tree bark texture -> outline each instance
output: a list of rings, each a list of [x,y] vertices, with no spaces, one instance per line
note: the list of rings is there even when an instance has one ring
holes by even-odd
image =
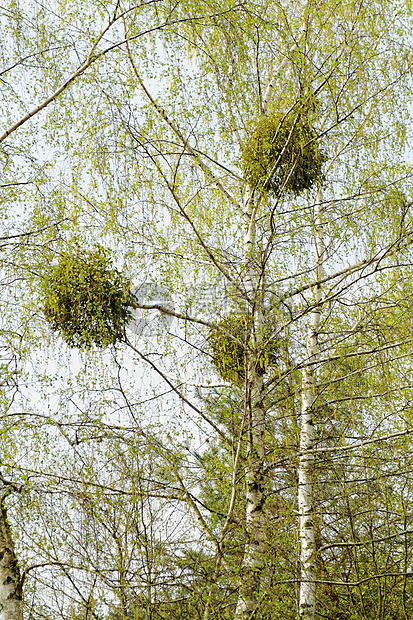
[[[265,523],[264,506],[265,500],[263,475],[264,453],[264,412],[262,408],[262,388],[263,384],[262,377],[255,376],[251,378],[250,412],[248,450],[248,461],[246,467],[246,519],[245,523],[246,533],[246,538],[243,561],[241,566],[239,595],[236,610],[234,616],[235,620],[247,620],[253,613],[257,605],[260,587],[261,573],[265,562],[264,543],[264,527]]]
[[[2,620],[22,620],[23,616],[22,609],[22,581],[12,538],[10,526],[7,519],[7,511],[4,503],[5,499],[5,495],[2,496],[0,506],[0,611]]]

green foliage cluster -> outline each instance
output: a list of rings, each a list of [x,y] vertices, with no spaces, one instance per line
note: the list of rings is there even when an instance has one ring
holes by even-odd
[[[305,190],[311,189],[317,181],[322,181],[322,166],[327,157],[319,150],[316,133],[301,117],[285,116],[281,114],[269,114],[261,117],[252,132],[250,138],[241,155],[241,166],[245,178],[251,186],[278,196],[283,190],[297,196]]]
[[[218,324],[219,329],[211,331],[208,338],[209,345],[212,352],[212,361],[217,371],[224,380],[237,384],[245,378],[248,346],[252,329],[251,320],[243,315],[231,314]],[[257,352],[254,372],[260,376],[264,375],[269,366],[274,366],[277,362],[278,347],[276,342],[270,341]]]
[[[61,253],[57,265],[51,266],[41,284],[41,292],[43,299],[43,312],[52,329],[61,335],[71,347],[90,348],[93,344],[102,348],[123,340],[125,326],[131,318],[131,309],[133,305],[129,282],[121,272],[111,266],[110,255],[108,251],[99,246],[91,250],[85,251],[78,247]]]

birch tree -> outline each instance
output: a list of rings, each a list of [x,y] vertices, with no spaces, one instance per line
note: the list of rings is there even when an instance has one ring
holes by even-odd
[[[134,6],[68,6],[13,8],[14,22],[35,17],[44,37],[35,68],[22,61],[15,79],[10,61],[9,96],[22,73],[33,89],[20,94],[12,107],[6,98],[2,139],[5,152],[33,150],[43,139],[51,154],[41,192],[32,192],[26,225],[40,231],[41,250],[18,254],[27,275],[25,312],[36,318],[36,329],[50,340],[47,356],[68,369],[63,333],[49,331],[40,292],[60,259],[75,247],[111,249],[114,265],[132,283],[133,305],[151,325],[150,334],[127,331],[105,352],[93,347],[79,358],[85,373],[65,370],[67,383],[47,385],[41,365],[46,363],[39,350],[38,390],[48,395],[53,410],[40,421],[35,406],[27,411],[38,421],[6,468],[15,476],[30,473],[37,481],[17,506],[28,522],[34,510],[48,526],[33,525],[20,535],[21,551],[29,568],[26,588],[43,585],[44,616],[69,617],[72,598],[96,615],[112,608],[125,617],[146,605],[142,618],[164,610],[189,614],[182,591],[198,592],[195,574],[179,573],[182,557],[197,557],[206,570],[205,597],[197,597],[197,613],[206,620],[214,616],[243,620],[281,615],[309,620],[346,604],[361,618],[373,613],[363,586],[373,565],[380,615],[399,606],[383,594],[392,573],[401,580],[404,615],[409,615],[408,511],[401,477],[391,499],[384,491],[384,476],[373,464],[374,449],[387,437],[395,444],[410,433],[410,399],[408,290],[400,290],[399,280],[408,281],[410,265],[411,205],[408,155],[411,76],[410,14],[404,2],[378,7],[357,2],[284,5],[280,4],[156,3]],[[364,466],[367,480],[377,482],[376,505],[398,506],[398,519],[363,520],[351,490]],[[164,301],[139,294],[149,284],[176,293],[172,310]],[[167,521],[181,523],[170,539],[160,534]],[[400,545],[377,552],[375,540],[392,539]],[[336,459],[341,476],[329,479],[328,459]],[[386,410],[391,392],[380,372],[396,386],[391,412]],[[214,455],[222,457],[223,483],[212,465]],[[138,462],[151,463],[152,478],[146,480]],[[123,445],[131,457],[127,467],[116,445]],[[168,570],[156,564],[155,556],[171,563]],[[401,315],[404,306],[405,330],[395,326]],[[61,440],[50,446],[50,428]],[[59,588],[48,587],[59,571]],[[18,28],[9,31],[21,45]],[[132,360],[141,370],[129,374]]]

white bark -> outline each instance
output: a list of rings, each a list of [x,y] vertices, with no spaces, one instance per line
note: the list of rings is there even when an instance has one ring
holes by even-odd
[[[246,372],[246,405],[248,412],[248,449],[247,462],[245,467],[246,487],[246,540],[240,574],[240,583],[238,601],[233,620],[245,620],[250,617],[256,607],[260,587],[261,573],[264,563],[264,526],[265,522],[264,509],[265,498],[263,480],[263,472],[265,448],[265,419],[263,407],[263,378],[257,370],[257,356],[263,336],[263,315],[262,302],[259,298],[254,271],[255,243],[255,224],[256,210],[254,207],[251,213],[244,212],[244,219],[246,226],[246,232],[244,240],[244,285],[247,296],[250,300],[254,297],[255,312],[252,339],[255,355],[248,355],[248,362]],[[245,204],[249,205],[248,197]]]
[[[2,620],[22,620],[23,616],[22,609],[22,581],[11,534],[10,526],[7,519],[7,514],[4,502],[5,496],[3,495],[0,505],[0,611]]]
[[[321,309],[321,289],[322,267],[324,256],[323,230],[321,218],[321,192],[318,190],[315,208],[316,232],[315,236],[316,248],[316,274],[318,283],[314,292],[314,305],[310,315],[307,331],[307,364],[304,370],[303,379],[300,442],[300,452],[298,494],[300,557],[301,575],[300,580],[299,613],[300,620],[313,620],[315,608],[315,543],[313,505],[313,491],[311,477],[311,473],[314,456],[313,449],[314,428],[313,423],[313,405],[316,398],[316,380],[313,368],[318,351],[318,337]]]
[[[240,578],[240,587],[237,605],[234,616],[235,620],[245,620],[250,617],[257,605],[262,570],[265,562],[264,549],[264,530],[265,522],[264,507],[265,499],[263,479],[263,469],[265,448],[264,443],[264,412],[262,406],[263,379],[255,374],[251,377],[250,400],[249,451],[246,469],[246,540]]]

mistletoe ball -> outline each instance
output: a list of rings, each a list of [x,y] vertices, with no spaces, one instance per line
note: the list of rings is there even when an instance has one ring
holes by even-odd
[[[78,247],[60,254],[57,264],[49,268],[42,281],[43,312],[52,329],[64,338],[70,347],[89,348],[93,345],[104,348],[124,339],[125,326],[130,321],[133,304],[129,282],[121,272],[112,267],[109,252],[100,246],[90,250],[82,250]]]
[[[225,380],[237,384],[241,383],[245,378],[247,357],[255,354],[251,348],[252,323],[251,319],[243,315],[232,314],[218,324],[218,329],[210,331],[208,340],[212,356],[212,362],[219,375]],[[279,349],[278,344],[273,341],[264,339],[264,343],[255,355],[256,359],[254,371],[258,376],[263,376],[269,367],[276,365]]]
[[[316,183],[322,181],[322,166],[326,159],[325,155],[319,150],[316,133],[300,116],[274,114],[262,116],[251,132],[249,140],[241,154],[241,166],[245,178],[251,187],[279,196],[283,190],[296,196],[307,190],[311,189]]]

